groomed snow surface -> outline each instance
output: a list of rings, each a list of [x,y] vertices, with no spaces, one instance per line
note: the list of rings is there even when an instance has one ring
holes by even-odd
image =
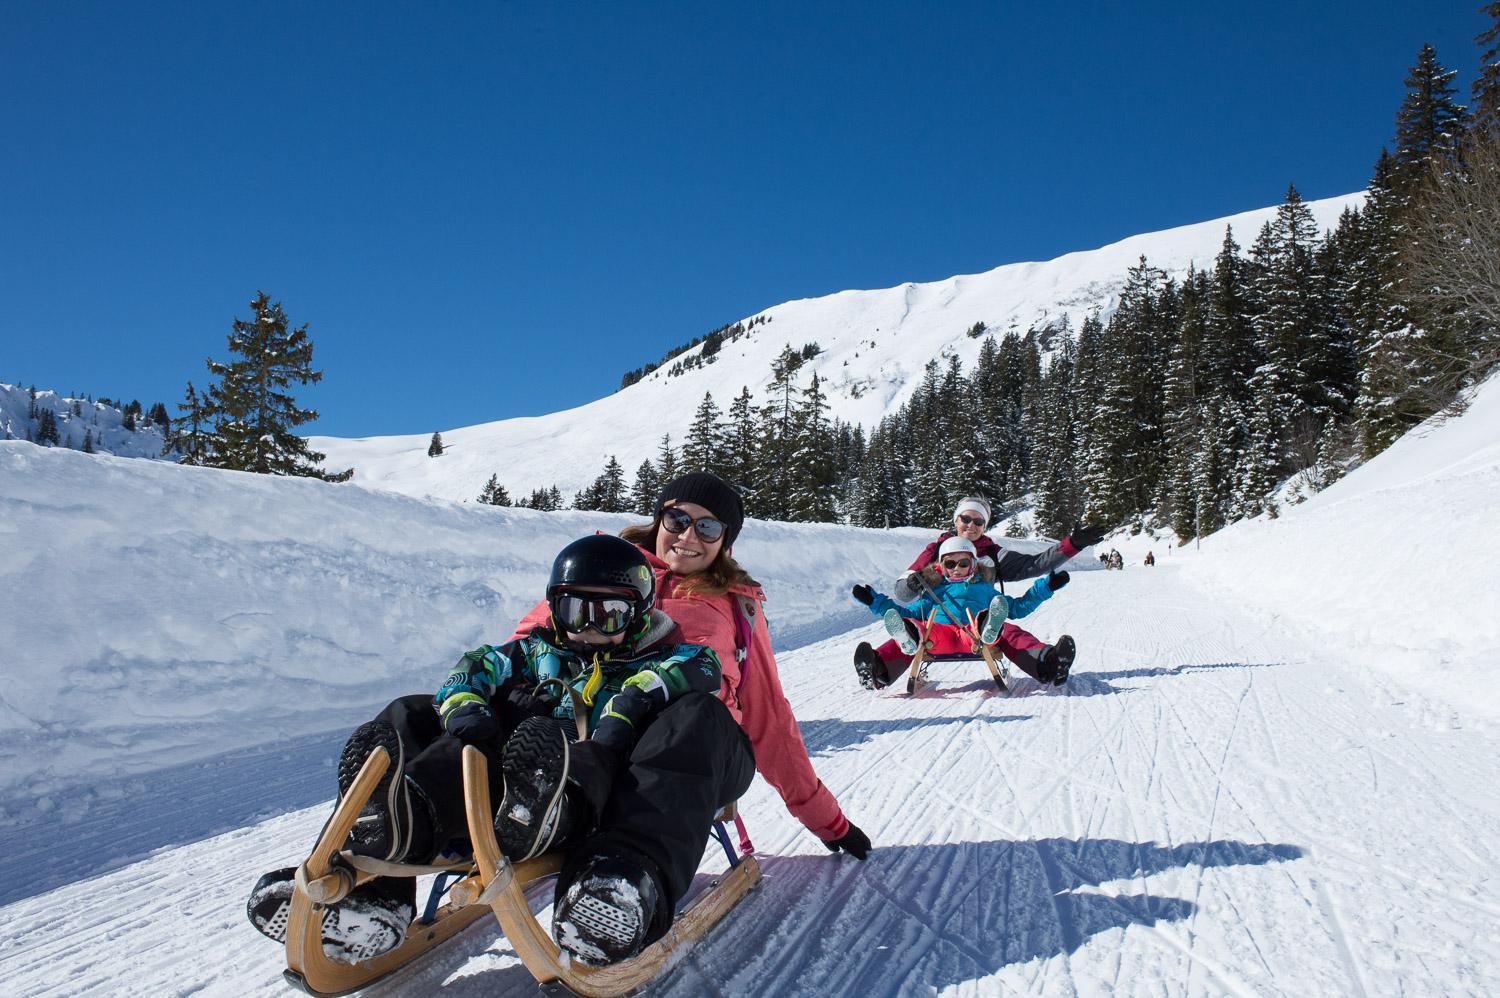
[[[1129,556],[1125,572],[1085,571],[1024,624],[1045,639],[1071,632],[1081,650],[1072,681],[1059,691],[1018,678],[1011,696],[997,695],[978,665],[937,665],[934,688],[918,698],[859,690],[848,661],[854,643],[883,633],[846,595],[853,579],[888,579],[914,555],[927,533],[751,523],[737,553],[766,582],[784,682],[818,772],[877,846],[865,864],[825,852],[758,779],[742,808],[763,861],[766,881],[657,990],[668,995],[1150,994],[1435,995],[1500,993],[1495,619],[1500,574],[1482,529],[1500,523],[1500,386],[1489,384],[1465,417],[1420,431],[1328,491],[1272,521],[1240,525],[1144,568],[1145,538],[1108,540]],[[303,859],[329,809],[337,751],[347,730],[394,694],[430,688],[464,648],[501,637],[539,590],[549,558],[565,540],[627,519],[465,507],[351,488],[84,455],[0,442],[0,790],[0,987],[16,995],[284,995],[282,952],[248,926],[243,902],[258,873]],[[367,994],[522,995],[536,988],[490,920]]]

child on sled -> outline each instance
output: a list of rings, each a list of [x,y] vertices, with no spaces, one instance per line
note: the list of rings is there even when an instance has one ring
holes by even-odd
[[[493,793],[501,799],[493,822],[501,852],[514,863],[559,849],[567,853],[556,887],[552,932],[562,949],[584,964],[601,965],[629,958],[666,933],[698,866],[715,812],[745,793],[756,769],[747,737],[718,697],[721,669],[712,648],[679,643],[678,627],[655,605],[656,578],[641,550],[619,538],[598,534],[569,544],[556,558],[546,592],[551,619],[524,637],[464,654],[435,695],[401,697],[350,735],[337,773],[342,798],[371,750],[382,746],[393,761],[350,834],[347,851],[392,863],[425,865],[444,852],[469,848],[460,756],[472,744],[489,758]],[[401,945],[415,912],[415,879],[381,876],[326,909],[322,928],[325,953],[347,962],[364,961]],[[249,919],[264,934],[284,942],[295,871],[287,868],[261,877],[248,904]],[[577,742],[575,710],[583,717],[589,738]]]
[[[919,625],[931,620],[925,636],[934,655],[973,653],[972,627],[977,628],[979,638],[985,645],[996,646],[1005,620],[1026,617],[1068,581],[1067,572],[1054,572],[1036,580],[1023,596],[1009,600],[991,583],[977,578],[979,557],[974,542],[962,537],[950,537],[941,543],[936,560],[942,574],[939,583],[904,605],[864,585],[855,585],[852,596],[882,618],[895,649],[908,658],[916,653],[922,634]],[[862,642],[855,652],[855,666],[861,685],[870,690],[889,686],[904,664],[892,657],[897,669],[889,669],[886,659],[870,645]]]

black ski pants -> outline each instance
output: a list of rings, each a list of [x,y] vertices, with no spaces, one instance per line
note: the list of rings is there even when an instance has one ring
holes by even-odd
[[[417,694],[402,697],[390,703],[375,719],[389,723],[395,730],[401,744],[405,761],[404,774],[425,796],[431,835],[424,835],[422,829],[413,829],[413,844],[426,843],[428,855],[407,856],[409,862],[423,863],[451,839],[461,839],[467,845],[468,831],[462,775],[462,753],[465,743],[444,731],[431,694]],[[487,756],[491,800],[497,805],[503,793],[502,748],[520,718],[504,716],[503,710],[498,717],[501,727],[497,737],[475,745]],[[423,808],[413,803],[413,823],[424,821]]]
[[[574,755],[569,779],[581,786],[598,820],[593,834],[568,846],[568,857],[558,881],[559,897],[588,861],[597,856],[616,856],[636,860],[656,874],[664,894],[651,939],[664,934],[702,859],[716,812],[746,793],[756,770],[750,741],[724,705],[713,695],[693,691],[669,703],[644,729],[627,760],[607,760],[603,746],[580,745]]]

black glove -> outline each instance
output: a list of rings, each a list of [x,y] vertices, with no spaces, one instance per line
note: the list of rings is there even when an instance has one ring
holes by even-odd
[[[549,694],[533,695],[523,687],[517,686],[509,691],[506,698],[508,704],[515,712],[523,717],[550,716],[559,704],[559,699]]]
[[[1109,528],[1088,525],[1076,527],[1070,534],[1068,538],[1074,547],[1080,551],[1096,544],[1103,539]]]
[[[874,597],[874,591],[869,585],[859,584],[853,587],[852,592],[853,597],[858,601],[868,607],[873,603]]]
[[[861,861],[865,860],[871,850],[872,846],[868,836],[850,821],[847,833],[840,838],[830,841],[824,840],[825,846],[832,852],[844,851]]]
[[[495,737],[499,731],[498,722],[489,707],[476,702],[469,702],[461,705],[448,714],[445,721],[445,727],[448,733],[467,743],[482,742]]]
[[[1055,593],[1059,589],[1068,584],[1070,580],[1070,574],[1066,571],[1054,571],[1049,574],[1047,578],[1048,589]]]

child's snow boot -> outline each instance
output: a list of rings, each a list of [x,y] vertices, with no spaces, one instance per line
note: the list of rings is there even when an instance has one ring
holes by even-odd
[[[918,649],[917,640],[913,635],[905,620],[896,609],[892,608],[885,611],[883,615],[884,626],[888,634],[897,641],[903,654],[910,656],[915,654]]]
[[[1057,643],[1043,652],[1040,661],[1040,669],[1042,680],[1061,687],[1067,682],[1075,656],[1076,650],[1074,639],[1066,634],[1060,637]]]
[[[505,744],[502,767],[504,775],[504,794],[494,820],[498,843],[503,854],[514,863],[538,856],[563,843],[580,823],[577,812],[582,805],[567,792],[571,745],[563,729],[552,718],[534,717],[523,722]]]
[[[400,946],[415,915],[415,878],[380,878],[355,888],[341,901],[324,907],[321,928],[322,945],[328,958],[345,963],[354,963],[370,959]],[[247,905],[247,916],[258,931],[279,943],[285,943],[296,869],[289,867],[263,875],[253,889]]]
[[[989,606],[987,616],[980,635],[982,643],[992,646],[998,640],[1005,620],[1009,614],[1009,601],[1004,595],[998,594],[992,598]]]
[[[856,648],[854,654],[854,666],[861,686],[866,689],[875,690],[888,686],[890,681],[886,674],[884,662],[872,646],[867,642],[861,642]]]
[[[588,860],[576,878],[559,892],[553,915],[553,935],[559,947],[584,964],[598,966],[614,963],[638,955],[647,944],[662,901],[656,876],[641,864],[625,857],[600,855]]]
[[[377,746],[384,748],[390,756],[390,765],[358,817],[350,835],[348,848],[354,853],[391,862],[426,859],[432,850],[433,822],[430,805],[420,787],[403,774],[404,758],[402,745],[394,727],[386,721],[374,720],[358,727],[345,744],[338,766],[339,798],[345,796],[370,752]]]

